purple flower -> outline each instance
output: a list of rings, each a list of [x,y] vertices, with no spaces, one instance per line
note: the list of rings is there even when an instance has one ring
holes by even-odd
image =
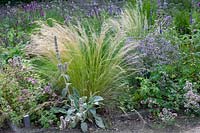
[[[25,98],[23,97],[19,97],[18,100],[19,102],[23,103],[25,100]]]
[[[67,23],[71,21],[72,19],[72,17],[70,16],[66,16],[65,19],[65,21],[63,22]]]
[[[117,10],[118,15],[120,15],[122,13],[122,9],[118,7]]]
[[[93,0],[93,5],[97,5],[97,1],[95,0]]]
[[[172,17],[170,16],[165,16],[163,22],[165,25],[165,27],[168,27],[170,25],[172,21]]]
[[[28,89],[25,89],[21,90],[21,93],[25,95],[29,93]]]
[[[157,0],[158,9],[159,8],[163,7],[162,6],[161,0]]]
[[[110,5],[108,9],[109,14],[113,14],[113,5]]]
[[[188,81],[186,81],[186,84],[183,89],[188,91],[184,94],[185,101],[184,102],[184,106],[186,109],[185,111],[187,112],[191,110],[196,111],[194,112],[199,112],[200,110],[199,111],[200,106],[199,101],[200,103],[200,95],[199,97],[198,93],[196,93],[192,86],[194,85]]]
[[[135,40],[134,39],[133,37],[127,37],[126,40],[126,44],[133,44],[131,43]]]
[[[174,121],[175,118],[177,117],[177,113],[173,113],[170,109],[164,108],[163,108],[159,115],[160,119],[164,122],[166,123]]]
[[[38,3],[35,1],[31,2],[30,4],[22,5],[22,9],[23,8],[25,12],[31,12],[36,11],[39,7]]]
[[[159,36],[155,36],[149,35],[151,36],[147,36],[145,39],[138,41],[136,41],[133,39],[133,43],[135,42],[137,47],[136,50],[138,54],[138,57],[136,61],[135,60],[135,58],[128,58],[131,57],[135,57],[130,54],[129,55],[127,59],[126,57],[127,63],[128,64],[132,64],[131,62],[139,62],[133,65],[137,65],[135,67],[140,68],[141,66],[147,70],[153,70],[157,67],[154,67],[160,65],[165,65],[173,63],[179,56],[178,51],[178,47],[171,44],[170,42]],[[131,39],[128,39],[128,41],[126,41],[126,44],[130,43],[131,45]]]
[[[46,4],[46,9],[50,9],[50,8],[49,4]]]
[[[163,7],[166,8],[167,8],[168,4],[166,0],[164,0]]]
[[[41,7],[40,10],[40,16],[44,17],[45,13],[44,15],[44,11]]]
[[[43,92],[49,94],[51,93],[51,87],[52,86],[48,85],[44,87]]]
[[[37,82],[37,80],[31,77],[27,78],[27,81],[33,84],[36,84]]]
[[[53,93],[52,96],[55,97],[57,96],[56,93]]]
[[[200,7],[200,2],[199,3],[198,1],[197,6]]]

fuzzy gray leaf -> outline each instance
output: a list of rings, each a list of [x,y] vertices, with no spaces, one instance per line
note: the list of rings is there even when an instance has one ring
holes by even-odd
[[[62,91],[62,97],[66,97],[67,96],[68,88],[64,88]]]
[[[91,114],[92,114],[95,119],[96,115],[96,110],[97,109],[93,108],[89,110]]]
[[[104,100],[101,96],[95,96],[91,98],[90,101],[92,103],[97,103]]]
[[[84,133],[87,132],[88,132],[88,126],[86,122],[81,122],[81,129]]]
[[[105,126],[101,117],[97,116],[95,118],[95,122],[97,125],[99,127],[103,129],[105,129]]]

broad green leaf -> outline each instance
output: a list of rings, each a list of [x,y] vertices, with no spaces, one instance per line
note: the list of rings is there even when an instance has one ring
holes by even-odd
[[[67,81],[71,80],[70,79],[70,77],[69,76],[65,74],[64,76]]]
[[[87,132],[88,132],[88,126],[86,122],[81,122],[81,129],[84,133]]]
[[[101,117],[97,116],[95,118],[95,122],[97,125],[99,127],[103,129],[105,129],[105,126]]]
[[[93,108],[89,110],[91,114],[92,114],[95,119],[96,115],[96,110],[97,109]]]
[[[71,108],[67,110],[67,115],[70,115],[76,111],[74,108]]]
[[[80,96],[76,88],[73,88],[73,95],[79,99]]]
[[[84,96],[79,99],[80,100],[83,102],[85,102],[87,100],[87,96]]]
[[[67,114],[67,111],[65,109],[56,107],[52,107],[54,108],[51,108],[51,111],[55,112],[53,113],[58,113]]]
[[[68,88],[69,87],[67,87],[63,89],[62,92],[62,97],[66,97],[67,96]]]
[[[76,113],[77,118],[80,120],[84,119],[83,118],[83,113],[78,113],[80,112]]]
[[[91,98],[90,102],[94,103],[97,102],[105,100],[100,96],[95,96]]]
[[[77,124],[77,123],[76,119],[73,119],[70,123],[70,127],[75,128]]]

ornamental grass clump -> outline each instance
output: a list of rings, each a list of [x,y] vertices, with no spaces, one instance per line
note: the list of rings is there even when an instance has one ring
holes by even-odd
[[[93,94],[97,95],[97,94],[105,97],[109,96],[113,93],[118,89],[126,87],[125,79],[127,78],[128,74],[126,74],[126,65],[124,62],[124,58],[128,52],[132,50],[136,46],[130,45],[126,45],[122,42],[124,42],[125,35],[121,32],[114,31],[110,25],[103,23],[101,27],[100,32],[96,33],[88,23],[87,28],[87,32],[84,26],[79,23],[75,26],[76,25],[69,25],[68,27],[59,25],[60,24],[55,23],[53,27],[49,27],[45,25],[41,25],[41,31],[46,31],[35,35],[32,38],[32,47],[27,48],[27,51],[35,55],[41,55],[47,58],[48,57],[52,64],[56,67],[57,65],[57,60],[55,57],[54,46],[53,48],[54,40],[54,36],[57,36],[58,44],[62,62],[68,62],[69,66],[67,74],[69,75],[70,81],[76,89],[77,89],[81,96],[90,96]],[[46,75],[49,75],[49,77],[53,78],[51,71],[45,71]]]
[[[137,37],[141,37],[144,33],[144,31],[148,29],[148,25],[147,18],[146,14],[142,12],[142,7],[138,7],[140,6],[138,4],[134,6],[130,4],[122,11],[122,12],[119,16],[119,18],[110,19],[110,24],[115,28],[122,31],[128,36]]]

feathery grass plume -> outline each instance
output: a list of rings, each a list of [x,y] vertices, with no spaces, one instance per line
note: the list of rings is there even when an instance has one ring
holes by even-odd
[[[68,72],[69,77],[70,75],[70,81],[73,85],[79,91],[80,95],[89,96],[95,94],[97,94],[105,97],[109,96],[113,93],[118,89],[127,87],[126,80],[128,75],[126,72],[126,65],[124,57],[128,54],[128,52],[134,49],[135,45],[125,45],[124,41],[125,35],[121,32],[113,31],[111,26],[104,22],[101,27],[100,33],[92,32],[96,30],[91,28],[89,24],[87,26],[87,30],[90,30],[90,32],[86,31],[85,27],[79,23],[75,26],[76,25],[70,25],[67,27],[62,26],[56,23],[55,23],[53,27],[49,27],[43,24],[41,31],[47,31],[34,36],[34,42],[31,44],[38,44],[36,48],[38,50],[33,52],[38,55],[42,55],[49,58],[49,59],[55,67],[57,64],[54,50],[49,45],[54,43],[52,39],[46,42],[44,41],[52,37],[52,34],[57,34],[58,39],[59,49],[62,59],[61,60],[69,63]],[[52,77],[51,72],[49,72],[49,76]],[[47,52],[47,47],[49,47],[49,52]]]
[[[112,27],[119,29],[117,30],[121,30],[125,32],[127,36],[129,36],[140,37],[148,28],[148,23],[146,15],[142,11],[142,4],[141,4],[138,3],[133,6],[132,4],[128,4],[121,14],[118,19],[110,19],[110,24],[114,26]]]
[[[63,45],[67,40],[67,32],[65,31],[65,27],[57,23],[55,23],[55,20],[51,19],[52,23],[53,23],[52,26],[47,26],[49,25],[41,21],[36,21],[37,25],[41,25],[34,31],[36,31],[35,33],[31,35],[30,45],[28,45],[25,49],[26,53],[30,55],[51,55],[51,59],[54,55],[51,52],[55,50],[55,46],[53,45],[55,41],[54,40],[55,35],[57,38],[57,43],[58,43],[60,47],[64,47],[60,45]],[[62,52],[62,49],[61,48],[57,49],[61,52]]]

